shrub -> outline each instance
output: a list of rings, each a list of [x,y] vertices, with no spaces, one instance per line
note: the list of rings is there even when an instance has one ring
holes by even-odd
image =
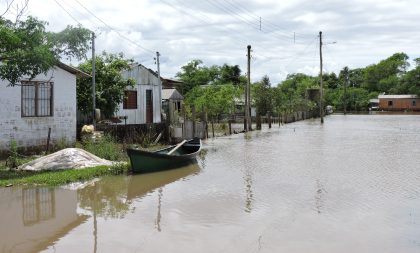
[[[21,163],[20,159],[19,158],[17,144],[15,140],[13,139],[11,139],[10,144],[10,154],[7,159],[6,161],[6,165],[10,168],[14,168],[18,167]]]
[[[82,148],[91,153],[101,158],[109,160],[115,161],[119,160],[120,156],[119,151],[119,147],[115,140],[111,136],[107,135],[104,136],[99,138],[94,139],[90,138],[86,138],[82,143]]]

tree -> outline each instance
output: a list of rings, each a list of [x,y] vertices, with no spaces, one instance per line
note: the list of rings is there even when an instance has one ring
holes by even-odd
[[[409,66],[408,60],[408,56],[404,53],[396,53],[388,58],[379,62],[378,64],[374,64],[369,66],[365,68],[364,76],[364,80],[363,87],[369,91],[388,92],[394,86],[398,84],[398,80],[406,71]]]
[[[116,111],[119,104],[123,102],[124,96],[124,92],[128,87],[132,87],[136,82],[132,79],[125,79],[122,75],[122,71],[130,69],[130,64],[134,61],[130,59],[125,59],[123,53],[115,54],[109,54],[103,51],[102,55],[96,56],[96,105],[101,111],[105,117],[111,117]],[[92,111],[92,82],[91,78],[77,79],[77,105],[79,110],[85,113],[88,113]],[[79,65],[80,69],[88,73],[92,72],[92,60],[89,60]]]
[[[181,94],[186,94],[196,86],[205,85],[224,85],[228,84],[239,85],[246,83],[246,77],[241,76],[241,71],[238,65],[232,65],[225,64],[221,66],[214,65],[209,67],[203,65],[203,62],[200,60],[192,60],[192,61],[181,67],[181,71],[177,73],[177,77],[184,83],[180,88]]]
[[[261,81],[252,86],[252,96],[255,102],[256,109],[258,114],[261,115],[265,115],[269,112],[273,112],[273,92],[272,90],[270,81],[268,76],[264,76],[261,80]]]
[[[79,26],[75,27],[69,26],[61,32],[57,33],[47,32],[45,29],[46,23],[30,16],[23,21],[19,20],[13,21],[0,17],[0,78],[4,80],[8,80],[11,86],[19,82],[22,76],[27,76],[32,79],[38,74],[45,73],[59,61],[62,55],[69,58],[83,59],[89,49],[90,31]]]

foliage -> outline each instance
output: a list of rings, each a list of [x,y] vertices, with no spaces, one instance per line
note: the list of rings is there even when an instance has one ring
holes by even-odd
[[[18,185],[44,185],[53,186],[62,185],[74,182],[89,180],[96,177],[107,175],[116,175],[124,173],[129,170],[129,164],[119,164],[114,166],[99,166],[95,167],[76,170],[68,169],[70,170],[50,171],[39,171],[35,172],[31,171],[22,171],[16,170],[4,171],[0,170],[0,186],[5,186],[10,184],[15,186]]]
[[[274,104],[276,109],[278,113],[291,113],[299,111],[312,110],[316,105],[312,102],[306,98],[307,89],[312,88],[319,89],[319,80],[317,77],[313,77],[300,73],[288,75],[285,81],[279,84],[277,88],[275,88],[274,93]]]
[[[19,157],[17,144],[15,140],[13,139],[11,139],[10,144],[10,154],[7,159],[6,161],[6,165],[10,168],[15,168],[22,164]]]
[[[246,83],[246,77],[241,76],[241,71],[238,65],[232,65],[225,64],[221,66],[214,65],[209,67],[203,65],[203,62],[200,60],[192,60],[192,61],[181,67],[181,71],[177,73],[177,77],[183,82],[183,86],[179,87],[182,94],[186,94],[195,87],[202,85],[220,85],[229,84],[238,85]]]
[[[129,87],[133,87],[136,81],[132,79],[125,79],[122,75],[122,71],[130,69],[130,65],[134,60],[124,58],[123,53],[115,54],[109,54],[104,52],[100,55],[96,56],[96,73],[95,77],[96,85],[96,107],[101,109],[101,113],[107,117],[111,117],[118,108],[118,105],[123,102],[124,96],[124,91]],[[88,113],[92,111],[92,82],[91,78],[77,79],[77,105],[79,110],[85,113]],[[79,67],[83,72],[92,73],[92,59],[80,64]]]
[[[81,60],[89,49],[90,31],[79,26],[75,27],[69,26],[63,31],[58,33],[46,32],[45,27],[48,24],[33,17],[29,16],[24,21],[18,20],[14,22],[0,17],[0,62],[3,62],[0,66],[0,78],[9,81],[12,86],[19,82],[22,76],[27,76],[32,79],[38,74],[45,73],[59,61],[62,54],[68,58],[74,58]]]
[[[220,114],[225,113],[231,113],[234,111],[235,103],[235,99],[240,97],[240,88],[231,84],[225,85],[212,85],[205,87],[201,87],[199,86],[195,87],[187,94],[185,102],[188,107],[195,106],[197,112],[201,112],[206,111],[209,117],[214,121]]]
[[[387,92],[391,88],[398,83],[398,79],[402,73],[403,75],[409,66],[408,60],[408,56],[404,53],[397,53],[386,59],[381,61],[377,64],[371,65],[365,68],[364,77],[363,87],[369,91]]]
[[[113,161],[116,161],[121,160],[120,157],[119,146],[115,140],[110,136],[108,135],[103,136],[103,137],[95,139],[89,138],[85,138],[82,142],[81,144],[83,149],[101,158]]]
[[[274,104],[274,93],[269,79],[268,76],[264,76],[261,80],[261,81],[257,83],[252,86],[252,90],[251,92],[257,112],[260,115],[265,115],[269,112],[273,112]]]

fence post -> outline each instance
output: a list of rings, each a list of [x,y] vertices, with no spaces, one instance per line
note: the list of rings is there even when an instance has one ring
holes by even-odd
[[[196,118],[195,111],[195,107],[196,106],[192,105],[192,136],[193,138],[197,135],[195,133],[196,131]]]

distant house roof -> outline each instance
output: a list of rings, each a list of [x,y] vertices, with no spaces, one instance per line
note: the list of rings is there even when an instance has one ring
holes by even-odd
[[[66,71],[79,77],[91,77],[91,75],[84,72],[74,67],[68,65],[61,62],[59,62],[55,65],[58,67]]]
[[[379,99],[371,99],[370,98],[369,103],[379,103]]]
[[[162,89],[162,100],[170,100],[168,99],[175,100],[182,100],[185,98],[175,89]]]
[[[378,99],[409,99],[418,98],[418,96],[416,95],[380,95],[379,94]]]
[[[175,88],[180,85],[184,83],[182,81],[168,78],[165,78],[161,77],[162,82],[162,86],[164,89],[168,89]]]

